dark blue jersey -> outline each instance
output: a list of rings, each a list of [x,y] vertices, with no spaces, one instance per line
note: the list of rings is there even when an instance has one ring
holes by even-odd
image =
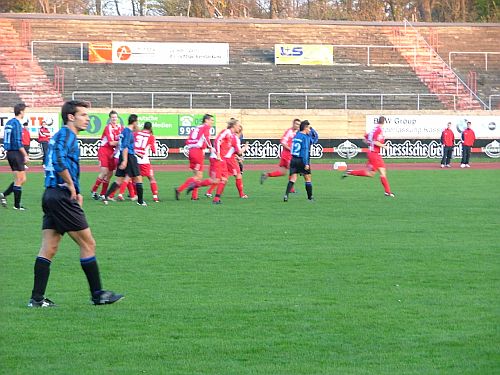
[[[310,155],[310,145],[315,144],[318,140],[318,133],[312,128],[310,128],[310,134],[305,134],[301,132],[297,132],[292,142],[291,153],[293,157],[298,157],[302,158],[304,165],[309,165]]]
[[[48,153],[46,158],[45,177],[45,187],[66,187],[66,182],[60,177],[59,173],[67,169],[71,177],[77,193],[80,193],[80,187],[79,183],[80,171],[79,161],[80,151],[76,135],[68,128],[64,126],[49,140]]]
[[[134,155],[135,154],[134,143],[135,143],[133,133],[131,129],[127,127],[121,132],[121,133],[119,137],[119,142],[118,147],[119,145],[120,154],[122,153],[125,148],[129,149],[128,150],[128,154],[130,155]]]
[[[11,118],[6,124],[4,130],[4,150],[9,151],[19,150],[23,147],[22,142],[22,126],[20,122],[17,118]]]

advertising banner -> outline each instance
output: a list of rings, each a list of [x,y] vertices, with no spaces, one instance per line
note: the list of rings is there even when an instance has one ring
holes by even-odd
[[[89,63],[113,63],[112,56],[112,42],[89,42]]]
[[[443,150],[442,145],[437,140],[390,140],[386,142],[388,149],[381,152],[384,159],[441,159]],[[367,149],[362,139],[321,139],[318,144],[312,145],[310,153],[311,158],[320,162],[324,157],[348,159],[353,159],[357,162],[365,162]],[[279,139],[247,139],[249,146],[243,157],[248,160],[257,159],[277,160],[282,150]],[[188,154],[185,145],[185,138],[175,139],[156,139],[156,153],[150,153],[150,157],[154,160],[172,159],[177,160],[187,160]],[[500,159],[500,142],[496,140],[478,140],[472,150],[474,155],[481,156],[486,156],[493,159]],[[79,139],[80,155],[81,159],[97,160],[97,153],[101,142],[98,137]],[[31,160],[38,160],[42,158],[42,150],[37,140],[31,140],[29,155]],[[454,158],[461,158],[461,149],[460,142],[456,140],[453,154]],[[7,156],[2,143],[0,143],[0,160],[4,160]]]
[[[24,118],[21,122],[22,124],[27,121],[29,125],[28,126],[30,133],[31,138],[38,138],[38,131],[41,125],[42,121],[45,121],[49,129],[51,134],[53,134],[59,130],[60,120],[60,113],[49,113],[27,112]],[[14,117],[14,113],[0,113],[0,138],[3,138],[4,130],[5,125],[8,120]]]
[[[193,127],[200,125],[204,114],[149,114],[138,114],[139,124],[140,128],[147,121],[151,122],[153,126],[153,132],[156,137],[171,137],[175,136],[187,137]],[[101,136],[104,129],[107,124],[109,118],[108,114],[97,113],[90,113],[90,123],[86,131],[80,133],[80,137],[95,138]],[[119,121],[124,127],[127,123],[129,113],[119,113]],[[214,125],[211,130],[211,135],[216,136],[216,126]],[[214,115],[214,124],[216,124],[216,118]]]
[[[229,64],[229,43],[172,43],[150,42],[136,42],[112,41],[112,63],[129,64],[174,64],[197,65],[225,65]],[[98,56],[107,58],[108,54],[101,47],[101,52],[95,52],[92,57],[94,60]]]
[[[275,44],[275,64],[308,65],[333,65],[333,45],[305,45],[283,44]]]
[[[384,135],[386,139],[440,139],[442,131],[446,128],[448,122],[452,122],[452,129],[457,139],[460,139],[462,131],[466,128],[467,122],[471,120],[471,127],[475,133],[476,138],[489,139],[500,139],[500,116],[484,116],[442,115],[384,115],[386,122],[384,126]],[[370,132],[376,124],[379,115],[366,115],[366,131]]]

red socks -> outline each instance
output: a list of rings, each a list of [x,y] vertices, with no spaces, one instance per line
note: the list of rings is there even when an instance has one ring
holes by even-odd
[[[365,170],[353,170],[348,173],[348,174],[354,176],[369,177],[369,175],[367,171]]]
[[[281,171],[282,170],[278,170],[276,171],[267,173],[267,176],[270,177],[279,177],[284,175],[286,174]]]
[[[243,183],[242,179],[237,179],[235,180],[237,189],[240,197],[243,197],[245,195],[243,189]]]
[[[380,179],[386,193],[391,193],[390,186],[388,181],[386,177],[380,176]]]

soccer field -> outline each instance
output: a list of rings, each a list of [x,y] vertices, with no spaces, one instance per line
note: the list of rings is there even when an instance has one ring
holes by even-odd
[[[51,309],[30,309],[26,307],[32,289],[34,260],[40,246],[42,175],[31,173],[23,192],[23,204],[30,209],[21,213],[10,208],[0,210],[0,228],[2,248],[0,374],[457,374],[498,374],[500,370],[500,231],[499,170],[389,171],[389,179],[396,198],[385,198],[378,178],[340,178],[340,174],[329,171],[313,171],[314,203],[307,202],[303,182],[297,184],[298,191],[286,204],[282,200],[287,178],[268,179],[261,187],[257,170],[244,174],[245,190],[251,199],[239,200],[232,179],[226,189],[222,205],[215,206],[202,196],[201,201],[191,201],[183,194],[180,202],[173,199],[173,187],[183,182],[188,173],[157,172],[161,202],[153,205],[147,181],[144,190],[149,207],[140,207],[132,202],[111,202],[107,207],[89,198],[88,191],[97,174],[83,173],[86,214],[97,242],[97,255],[104,287],[127,295],[122,302],[107,306],[92,306],[77,247],[66,237],[52,265],[47,294],[59,307]],[[0,175],[1,189],[12,180],[8,173]]]

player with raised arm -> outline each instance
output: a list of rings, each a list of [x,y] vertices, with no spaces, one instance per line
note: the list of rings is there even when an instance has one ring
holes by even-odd
[[[204,159],[204,148],[212,149],[212,145],[210,141],[210,131],[214,121],[213,116],[209,114],[205,114],[202,120],[202,124],[192,129],[186,141],[186,146],[189,151],[189,167],[193,173],[193,177],[187,178],[182,185],[174,189],[175,195],[175,199],[178,200],[181,192],[194,184],[200,183],[203,179]],[[198,200],[198,189],[194,188],[192,191],[192,200]]]
[[[116,167],[115,152],[117,144],[118,146],[119,137],[123,129],[123,128],[118,121],[118,113],[112,109],[109,114],[109,119],[101,137],[101,144],[98,150],[98,156],[100,172],[91,190],[91,196],[95,199],[103,198],[108,188],[110,180]],[[102,183],[101,194],[97,193],[98,188]]]
[[[380,116],[377,122],[377,124],[371,132],[365,135],[365,141],[368,145],[369,149],[367,156],[368,158],[367,169],[359,170],[348,170],[343,174],[342,178],[350,176],[370,177],[374,177],[377,170],[380,174],[380,181],[384,188],[384,194],[388,197],[395,197],[394,193],[391,192],[390,186],[386,176],[387,174],[384,162],[380,154],[380,150],[388,147],[384,144],[385,140],[382,129],[385,122],[385,116]]]
[[[263,184],[266,179],[270,177],[278,177],[286,175],[290,168],[290,163],[292,158],[291,151],[292,141],[296,134],[299,129],[301,120],[297,118],[293,120],[292,125],[293,126],[287,129],[280,140],[280,144],[282,148],[280,162],[277,170],[270,172],[262,173],[260,179],[260,183]],[[296,192],[293,189],[291,192],[292,193]]]
[[[292,159],[290,163],[290,174],[289,179],[283,200],[284,202],[288,201],[289,194],[292,190],[297,179],[298,174],[300,174],[304,177],[305,183],[305,187],[307,194],[308,201],[313,201],[311,172],[310,159],[310,145],[317,143],[319,137],[317,132],[311,127],[308,120],[304,120],[300,124],[299,130],[293,139],[291,150]]]

